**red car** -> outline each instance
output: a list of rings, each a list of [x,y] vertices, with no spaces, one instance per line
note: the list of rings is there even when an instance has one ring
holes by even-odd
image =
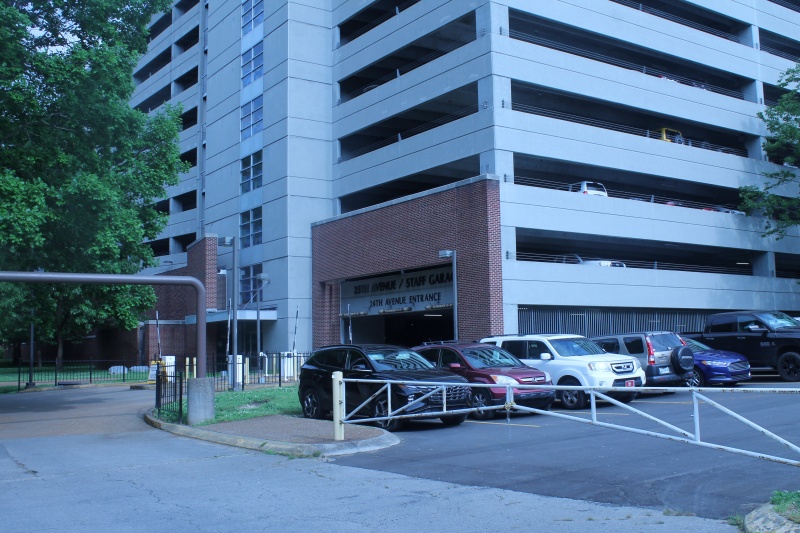
[[[494,345],[474,342],[441,341],[434,343],[427,343],[411,349],[420,354],[435,366],[455,373],[473,383],[497,384],[498,387],[473,388],[473,407],[493,406],[506,404],[506,385],[551,385],[552,381],[547,373],[526,365],[510,353]],[[549,410],[555,396],[554,390],[522,389],[514,389],[514,402],[520,405],[545,410]],[[478,410],[472,414],[477,419],[491,419],[501,410]]]

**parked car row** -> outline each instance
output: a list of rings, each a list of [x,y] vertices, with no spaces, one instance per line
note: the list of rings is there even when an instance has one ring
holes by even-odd
[[[463,409],[476,409],[472,415],[479,420],[493,418],[500,410],[487,408],[505,404],[508,385],[512,386],[514,404],[547,411],[557,399],[564,409],[577,410],[587,407],[589,394],[581,389],[551,390],[516,386],[543,385],[631,389],[627,391],[610,391],[606,395],[625,404],[635,399],[643,386],[701,386],[723,383],[734,385],[751,377],[748,360],[739,354],[714,350],[692,339],[683,339],[675,333],[666,331],[645,331],[599,337],[592,339],[577,335],[559,334],[500,335],[484,338],[480,342],[438,341],[409,348],[379,344],[325,346],[315,351],[300,370],[299,397],[305,418],[325,418],[333,409],[332,372],[342,372],[345,379],[400,381],[386,390],[381,383],[351,382],[345,387],[345,405],[347,414],[363,418],[377,418],[376,425],[391,431],[399,429],[408,418],[384,418],[411,415],[420,418],[439,418],[446,426],[460,425],[466,418]],[[466,383],[479,383],[486,387],[468,387]],[[444,391],[436,383],[446,384]]]
[[[566,187],[569,192],[575,192],[591,196],[597,196],[608,197],[609,195],[607,190],[603,183],[592,181],[583,181],[570,184]],[[691,202],[685,203],[678,200],[670,200],[663,203],[668,206],[692,207],[706,211],[716,212],[740,215],[744,216],[746,212],[721,205],[704,205],[697,202]],[[666,128],[660,130],[661,139],[670,142],[681,144],[685,143],[679,131]],[[649,202],[652,199],[633,196],[627,199],[636,201]]]

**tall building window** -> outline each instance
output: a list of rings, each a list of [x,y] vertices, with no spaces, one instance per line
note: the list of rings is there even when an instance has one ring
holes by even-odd
[[[261,95],[241,107],[241,139],[243,140],[261,131],[263,127],[263,95]]]
[[[264,12],[263,0],[245,0],[242,4],[242,35],[249,33],[253,28],[255,26],[262,22],[263,22]]]
[[[262,289],[263,283],[257,277],[262,273],[263,267],[260,263],[240,268],[240,301],[244,306],[256,300],[256,290]],[[263,300],[263,292],[261,292],[258,299]]]
[[[263,41],[246,51],[242,56],[242,86],[246,86],[255,80],[263,76]]]
[[[263,152],[261,150],[241,159],[241,192],[245,193],[262,186],[263,167],[262,162]]]
[[[263,243],[262,242],[262,207],[259,207],[240,214],[240,237],[241,247],[245,248]]]

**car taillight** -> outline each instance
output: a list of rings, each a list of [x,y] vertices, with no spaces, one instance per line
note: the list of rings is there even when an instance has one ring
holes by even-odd
[[[682,345],[687,346],[687,344],[684,339],[679,337],[679,339]]]
[[[655,365],[656,363],[655,357],[655,353],[651,342],[649,337],[645,337],[646,345],[647,343],[648,355],[648,365]]]

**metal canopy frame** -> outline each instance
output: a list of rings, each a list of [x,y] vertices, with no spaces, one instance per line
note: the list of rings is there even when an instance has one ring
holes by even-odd
[[[196,336],[198,365],[197,378],[205,378],[207,362],[206,349],[206,288],[199,279],[188,276],[147,276],[80,273],[24,272],[16,272],[0,271],[0,282],[49,283],[49,284],[64,283],[108,285],[175,285],[192,286],[195,290],[197,305],[197,332]]]

